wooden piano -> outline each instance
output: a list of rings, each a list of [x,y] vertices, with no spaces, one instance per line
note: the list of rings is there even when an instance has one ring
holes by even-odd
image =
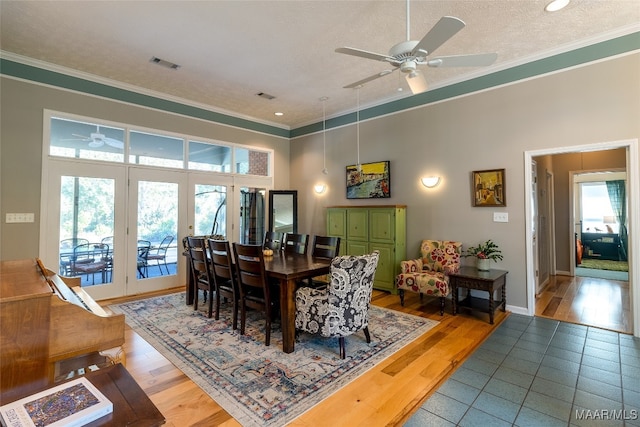
[[[79,285],[78,279],[61,277],[44,267],[38,258],[26,260],[0,262],[0,404],[7,403],[34,390],[66,378],[66,374],[77,368],[92,365],[124,363],[123,345],[125,320],[123,314],[116,314],[96,303]]]

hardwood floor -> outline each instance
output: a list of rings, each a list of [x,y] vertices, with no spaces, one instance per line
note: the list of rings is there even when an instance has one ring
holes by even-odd
[[[495,325],[489,325],[488,314],[464,310],[456,316],[451,316],[451,307],[448,302],[444,316],[439,316],[439,304],[436,298],[424,298],[422,304],[417,294],[407,293],[404,307],[400,306],[398,296],[375,290],[372,304],[436,320],[440,324],[319,404],[291,422],[288,426],[389,426],[402,425],[409,417],[453,370],[468,357],[509,314],[497,311]],[[168,427],[201,426],[240,426],[232,417],[194,383],[131,329],[127,327],[125,346],[127,369],[149,396],[166,418]],[[134,299],[127,298],[102,302],[106,305]]]
[[[597,278],[562,276],[551,276],[550,282],[536,298],[536,316],[547,317],[552,319],[598,327],[624,333],[632,333],[632,327],[630,315],[630,305],[629,282]]]

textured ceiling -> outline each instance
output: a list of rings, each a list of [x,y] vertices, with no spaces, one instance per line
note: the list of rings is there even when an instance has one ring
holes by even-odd
[[[406,0],[378,1],[51,1],[17,1],[1,0],[1,51],[27,57],[167,95],[235,115],[290,128],[322,120],[323,108],[320,98],[326,96],[326,117],[355,110],[357,101],[356,90],[341,87],[389,68],[388,64],[335,53],[334,48],[345,46],[386,54],[391,46],[406,39]],[[573,0],[566,9],[553,14],[543,11],[547,0],[493,1],[414,1],[410,3],[410,39],[419,40],[443,15],[455,16],[466,22],[466,27],[437,50],[435,56],[493,52],[498,54],[498,62],[487,68],[423,68],[431,88],[494,71],[604,39],[638,30],[640,19],[640,1]],[[406,83],[396,72],[369,83],[358,92],[362,107],[411,95]],[[152,56],[179,64],[179,70],[166,69],[150,62]],[[271,101],[255,95],[260,91],[275,96]],[[285,112],[283,117],[273,116],[276,111]]]

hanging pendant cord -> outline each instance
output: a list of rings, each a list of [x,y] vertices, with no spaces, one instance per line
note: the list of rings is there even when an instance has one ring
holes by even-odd
[[[360,100],[359,96],[360,88],[359,86],[357,89],[357,167],[359,171],[360,169],[360,152],[359,148],[360,142],[360,131],[359,127],[360,123]]]
[[[323,99],[323,171],[327,170],[326,169],[326,112],[325,105],[326,99]]]

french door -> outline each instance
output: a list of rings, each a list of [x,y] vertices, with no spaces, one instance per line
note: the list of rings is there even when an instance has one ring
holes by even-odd
[[[125,291],[126,273],[124,268],[126,256],[125,245],[126,215],[125,204],[118,202],[126,199],[126,170],[124,166],[102,165],[53,160],[48,163],[48,173],[43,176],[43,200],[41,212],[41,228],[40,237],[41,257],[46,267],[62,275],[80,277],[81,284],[94,299],[103,299],[123,295]]]
[[[183,172],[144,168],[129,167],[128,215],[127,254],[127,294],[136,294],[180,286],[184,284],[185,266],[181,238],[186,235],[187,201],[187,173]]]
[[[241,177],[202,172],[187,172],[131,166],[55,160],[47,162],[48,171],[43,179],[43,190],[41,240],[41,257],[47,266],[60,274],[81,278],[81,286],[96,300],[111,298],[183,286],[186,280],[187,269],[182,239],[188,235],[217,235],[230,241],[254,244],[261,243],[265,228],[265,193],[271,186],[270,180],[259,177]],[[91,254],[83,259],[91,258],[94,262],[105,262],[94,271],[85,272],[87,268],[75,265],[73,259],[80,259],[73,251],[85,241],[90,242]],[[109,247],[108,254],[104,255],[97,248],[103,244]],[[169,241],[165,248],[163,241]]]

